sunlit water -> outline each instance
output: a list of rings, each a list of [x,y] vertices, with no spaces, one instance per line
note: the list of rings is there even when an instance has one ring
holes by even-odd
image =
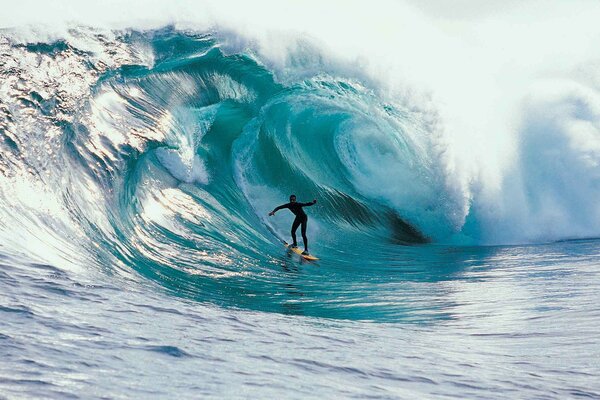
[[[62,271],[56,266],[17,263],[14,258],[2,257],[1,289],[0,350],[2,354],[0,391],[5,397],[40,397],[109,398],[156,396],[190,398],[206,396],[238,398],[251,397],[320,398],[324,397],[385,398],[598,398],[600,394],[600,332],[600,294],[598,240],[523,247],[463,248],[422,247],[393,257],[376,283],[356,276],[357,292],[377,291],[379,287],[395,288],[377,301],[389,304],[394,322],[344,319],[354,317],[342,309],[350,293],[338,293],[326,297],[340,312],[330,311],[332,318],[303,316],[303,311],[322,298],[302,288],[315,279],[329,280],[334,288],[341,271],[325,261],[315,266],[282,256],[279,295],[285,298],[280,313],[252,312],[181,298],[143,279],[122,280],[99,273],[79,275]],[[431,264],[431,253],[438,259]]]

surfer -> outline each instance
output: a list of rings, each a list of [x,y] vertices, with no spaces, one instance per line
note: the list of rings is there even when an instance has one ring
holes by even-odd
[[[304,250],[303,255],[308,255],[308,241],[306,235],[306,228],[308,219],[307,214],[303,211],[303,207],[315,205],[317,201],[315,198],[312,202],[304,203],[300,203],[296,202],[296,197],[293,193],[289,198],[290,202],[279,206],[269,213],[269,216],[273,216],[278,210],[286,208],[288,209],[296,216],[293,222],[291,230],[291,234],[293,241],[291,248],[297,248],[296,231],[301,224],[301,231],[304,244]]]

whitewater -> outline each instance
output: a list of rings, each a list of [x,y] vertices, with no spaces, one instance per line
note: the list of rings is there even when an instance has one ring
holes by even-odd
[[[0,398],[580,398],[600,398],[600,306],[600,49],[600,7],[594,1],[510,2],[500,5],[460,2],[451,7],[441,2],[269,2],[201,1],[53,4],[3,4],[0,29]],[[267,214],[294,192],[302,202],[318,199],[309,209],[308,237],[319,262],[308,262],[284,250],[293,216],[282,211],[272,218]]]

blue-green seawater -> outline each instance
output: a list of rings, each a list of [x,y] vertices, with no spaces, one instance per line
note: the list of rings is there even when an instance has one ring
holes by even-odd
[[[486,246],[473,230],[452,236],[454,196],[448,189],[421,115],[403,103],[384,102],[368,84],[326,71],[314,74],[283,73],[264,63],[251,51],[227,51],[218,35],[183,32],[170,28],[147,32],[121,32],[108,37],[86,28],[74,28],[75,39],[23,44],[2,32],[0,100],[0,233],[0,398],[567,398],[600,398],[600,298],[599,241],[594,239],[522,245]],[[301,201],[319,200],[308,212],[310,248],[321,260],[309,263],[286,251],[281,242],[288,239],[293,216],[285,210],[270,218],[267,213],[294,192]],[[471,216],[465,227],[478,226]]]

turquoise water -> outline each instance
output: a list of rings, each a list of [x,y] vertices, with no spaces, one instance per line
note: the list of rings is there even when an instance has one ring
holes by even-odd
[[[311,281],[329,281],[334,288],[341,270],[330,266],[303,265],[297,260],[288,262],[289,271],[282,271],[271,296],[280,298],[281,308],[265,312],[223,307],[212,302],[188,298],[141,276],[131,282],[94,271],[78,276],[48,265],[24,264],[2,257],[2,300],[0,388],[5,397],[170,397],[195,398],[199,397],[378,398],[595,398],[599,397],[598,296],[599,285],[597,240],[528,247],[506,247],[489,249],[439,248],[449,258],[427,269],[424,262],[414,258],[412,269],[389,268],[375,283],[358,273],[352,287],[326,295],[310,290]],[[369,317],[368,309],[380,310]],[[319,312],[323,317],[304,316]]]
[[[499,245],[488,241],[489,221],[481,217],[486,204],[459,196],[448,182],[443,156],[422,110],[383,97],[369,83],[325,69],[315,73],[282,72],[262,61],[252,50],[231,52],[218,36],[169,29],[100,34],[88,28],[73,28],[73,38],[35,43],[17,43],[9,31],[3,32],[0,95],[0,233],[0,353],[0,397],[129,398],[133,397],[438,398],[538,398],[599,397],[599,243],[596,239],[556,241],[539,244]],[[308,210],[311,251],[322,259],[307,263],[283,248],[293,216],[284,211],[270,218],[267,213],[294,192],[300,201],[319,200]],[[473,211],[459,223],[462,201],[473,202]],[[528,242],[514,236],[511,243]]]

